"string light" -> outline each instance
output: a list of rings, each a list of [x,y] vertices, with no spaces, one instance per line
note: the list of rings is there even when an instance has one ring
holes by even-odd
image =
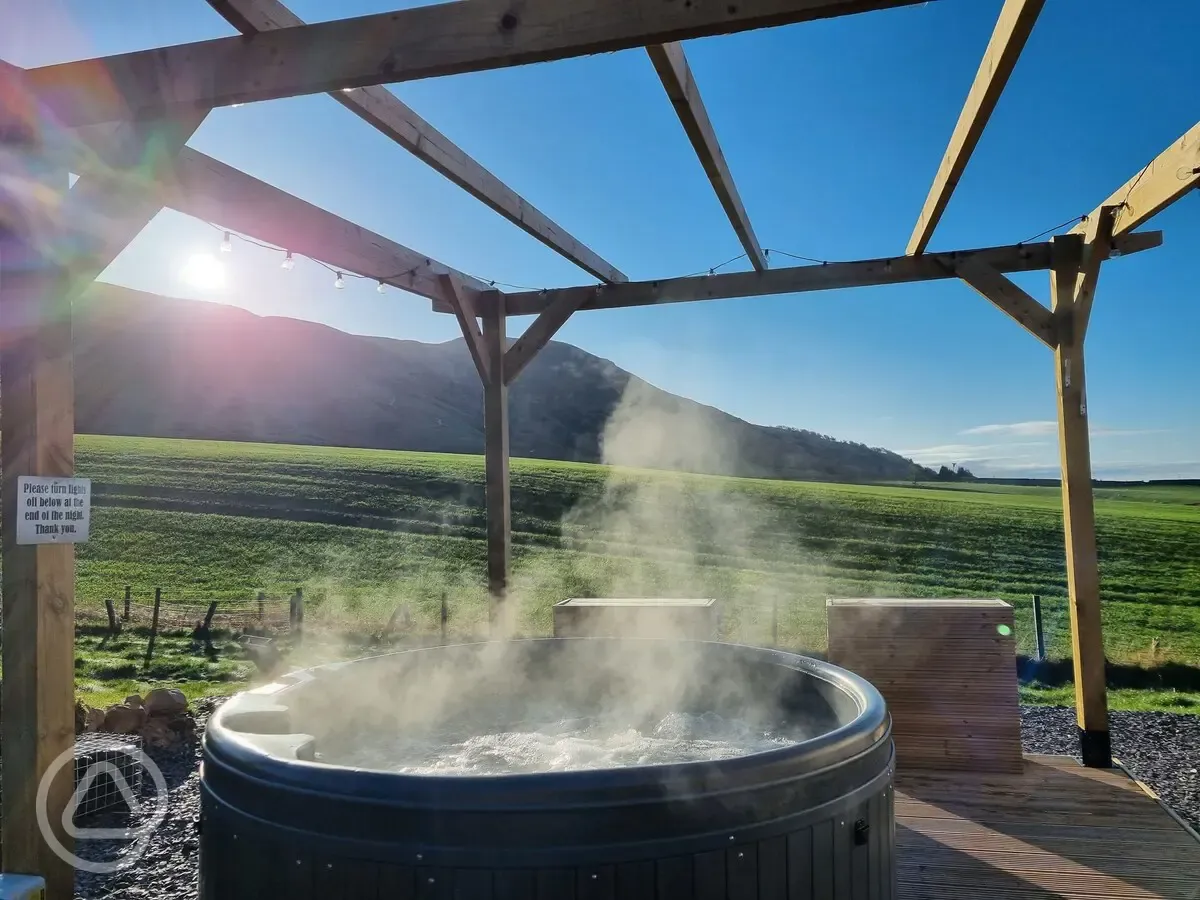
[[[285,254],[280,266],[283,270],[290,271],[295,267],[296,256],[305,258],[335,275],[334,288],[340,290],[345,289],[347,278],[377,281],[376,291],[381,294],[386,293],[386,287],[397,282],[412,281],[423,265],[433,271],[432,261],[428,259],[404,271],[387,274],[383,277],[340,271],[316,258],[295,253],[282,247],[261,242],[245,235],[229,231],[211,222],[206,222],[211,228],[222,233],[221,252],[232,252],[232,238],[236,238],[263,249]],[[541,291],[545,294],[545,289],[513,284],[497,281],[488,281],[491,286],[502,286],[521,291]],[[467,277],[483,283],[484,279],[463,272]]]

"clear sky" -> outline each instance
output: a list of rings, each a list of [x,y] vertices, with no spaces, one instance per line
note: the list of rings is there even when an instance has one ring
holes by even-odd
[[[663,387],[762,424],[785,424],[894,449],[928,464],[961,463],[986,474],[1057,475],[1053,366],[1050,352],[961,283],[937,283],[580,314],[558,335]],[[916,7],[690,42],[689,59],[758,237],[764,247],[831,260],[902,254],[1000,8],[1001,0],[936,0]],[[742,252],[643,50],[400,85],[397,94],[535,205],[635,279],[694,273]],[[1197,121],[1196,0],[1050,0],[930,247],[935,250],[1014,243],[1091,209]],[[473,275],[533,288],[594,280],[439,176],[324,95],[216,110],[190,142],[195,148]],[[1105,265],[1087,341],[1094,469],[1106,477],[1200,477],[1200,192],[1194,192],[1144,226],[1165,231],[1164,247]],[[236,241],[221,289],[201,290],[180,275],[190,257],[215,250],[222,236],[209,226],[170,212],[160,215],[106,273],[103,279],[149,291],[233,303],[259,313],[316,320],[352,332],[436,342],[458,336],[454,318],[433,314],[424,300],[353,279],[337,292],[327,271],[305,260],[282,272],[277,255]],[[234,30],[200,0],[0,0],[0,59],[29,66],[229,35]],[[377,12],[403,5],[402,0],[291,0],[292,9],[309,21]],[[1041,300],[1047,299],[1048,277],[1039,272],[1018,282]]]

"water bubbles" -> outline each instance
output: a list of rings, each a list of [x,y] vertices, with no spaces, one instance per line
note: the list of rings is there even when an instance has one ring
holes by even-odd
[[[320,760],[331,763],[420,775],[487,775],[604,769],[725,759],[788,746],[796,741],[708,711],[699,715],[673,712],[635,723],[618,717],[547,716],[543,719],[516,723],[493,721],[458,722],[426,734],[365,734],[342,747],[321,749]]]

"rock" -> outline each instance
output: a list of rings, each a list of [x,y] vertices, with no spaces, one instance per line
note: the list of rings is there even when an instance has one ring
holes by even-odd
[[[96,708],[89,708],[86,713],[85,723],[83,731],[89,733],[100,731],[104,726],[106,718],[106,714],[104,710]]]
[[[130,734],[138,732],[146,721],[146,713],[144,709],[121,704],[109,707],[105,712],[103,731],[121,734]]]
[[[75,733],[79,734],[84,732],[86,728],[88,709],[81,701],[77,701],[75,705],[74,715]]]
[[[172,716],[186,711],[188,707],[188,702],[185,695],[177,689],[160,688],[150,691],[146,696],[144,703],[145,709],[150,716]]]
[[[167,722],[168,726],[174,731],[178,733],[181,738],[190,738],[196,733],[196,723],[195,719],[191,713],[186,711],[171,717]]]
[[[177,734],[163,717],[153,717],[147,719],[140,732],[141,737],[147,746],[157,748],[167,748],[173,746],[178,739]]]
[[[140,695],[135,694],[129,696],[125,699],[124,704],[133,708],[141,708],[144,704]]]

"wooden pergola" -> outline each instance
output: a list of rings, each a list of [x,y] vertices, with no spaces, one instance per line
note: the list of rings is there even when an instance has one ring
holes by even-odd
[[[38,782],[73,740],[74,559],[71,545],[17,545],[15,538],[17,477],[73,475],[72,301],[163,208],[170,208],[431,300],[435,310],[456,315],[485,391],[488,581],[496,600],[504,598],[511,556],[507,388],[575,311],[959,278],[1007,314],[1054,353],[1075,682],[1082,755],[1088,766],[1110,765],[1084,363],[1085,335],[1102,262],[1158,246],[1162,234],[1134,230],[1200,183],[1200,123],[1103,200],[1074,230],[1045,242],[931,253],[927,246],[1044,5],[1044,0],[1007,0],[903,256],[771,269],[754,233],[684,54],[682,40],[918,4],[916,0],[471,0],[307,25],[276,0],[208,0],[243,35],[32,69],[0,67],[0,275],[3,507],[3,847],[5,871],[45,874],[52,900],[71,897],[73,873],[40,836],[35,811]],[[753,271],[635,282],[517,194],[380,85],[645,47],[752,267]],[[505,293],[185,146],[212,108],[323,92],[599,282],[540,292]],[[71,767],[62,767],[51,784],[48,809],[57,829],[72,791]],[[1005,276],[1038,269],[1050,272],[1049,303],[1040,302]],[[537,315],[527,331],[511,343],[504,330],[511,315]]]

